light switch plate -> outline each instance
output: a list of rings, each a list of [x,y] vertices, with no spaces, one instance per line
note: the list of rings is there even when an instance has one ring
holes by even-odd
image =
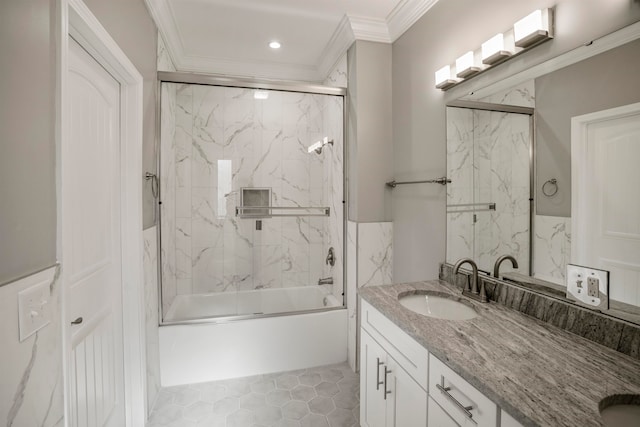
[[[51,297],[50,292],[49,281],[43,281],[23,290],[18,293],[19,332],[20,333],[20,343],[37,331],[50,323],[52,314],[50,308],[50,303]]]
[[[609,271],[580,266],[571,264],[567,264],[566,281],[567,279],[567,298],[587,307],[594,307],[606,311],[609,307]]]

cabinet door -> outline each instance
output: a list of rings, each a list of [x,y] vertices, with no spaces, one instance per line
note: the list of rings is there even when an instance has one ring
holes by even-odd
[[[386,382],[386,389],[391,392],[387,395],[387,404],[388,418],[387,427],[426,427],[427,423],[427,394],[395,360],[388,356],[388,369],[391,371],[387,373]]]
[[[516,420],[510,415],[503,410],[501,410],[501,421],[500,426],[503,427],[523,427],[521,423],[520,423]]]
[[[458,427],[458,425],[430,396],[428,399],[428,427]]]
[[[386,424],[386,402],[384,392],[384,375],[386,364],[386,353],[380,346],[365,330],[361,331],[360,391],[361,395],[360,407],[360,421],[362,427],[384,427]]]

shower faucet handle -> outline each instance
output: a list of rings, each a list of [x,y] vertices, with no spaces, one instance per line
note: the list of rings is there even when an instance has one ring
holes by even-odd
[[[325,262],[327,265],[334,266],[336,261],[334,248],[332,247],[330,247],[328,251],[328,253]]]

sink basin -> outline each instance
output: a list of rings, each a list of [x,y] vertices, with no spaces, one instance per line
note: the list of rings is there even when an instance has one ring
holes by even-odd
[[[412,311],[425,316],[441,319],[452,320],[468,320],[477,317],[477,313],[473,307],[462,302],[457,298],[448,294],[437,292],[422,292],[420,293],[412,293],[399,296],[398,300],[402,306]]]
[[[603,425],[607,427],[636,427],[640,425],[640,395],[635,395],[621,394],[609,396],[601,401],[599,407]]]

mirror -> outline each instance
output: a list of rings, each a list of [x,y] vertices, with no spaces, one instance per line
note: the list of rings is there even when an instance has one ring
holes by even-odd
[[[584,54],[588,47],[581,47],[488,87],[480,88],[447,106],[447,175],[452,181],[447,190],[447,243],[446,262],[453,264],[462,257],[473,258],[484,272],[491,275],[496,259],[502,255],[513,255],[519,266],[514,269],[509,261],[502,263],[499,276],[563,299],[567,290],[567,263],[609,270],[609,314],[640,324],[640,252],[635,252],[640,244],[620,251],[633,254],[626,259],[611,262],[598,254],[584,255],[583,247],[599,247],[605,244],[592,237],[598,234],[616,234],[625,240],[607,244],[621,248],[630,241],[640,242],[640,174],[627,159],[638,159],[640,151],[633,132],[640,132],[640,113],[621,126],[634,129],[621,136],[613,133],[608,142],[627,139],[627,144],[600,146],[600,156],[586,165],[576,158],[576,126],[595,114],[640,102],[640,27],[635,24],[594,42],[598,54]],[[577,191],[586,182],[587,170],[598,166],[605,157],[626,167],[610,168],[602,185]],[[609,221],[612,232],[595,233],[603,217]],[[587,209],[584,200],[597,189],[600,194]],[[572,239],[572,229],[579,229],[578,238]],[[594,211],[602,212],[596,219]]]

